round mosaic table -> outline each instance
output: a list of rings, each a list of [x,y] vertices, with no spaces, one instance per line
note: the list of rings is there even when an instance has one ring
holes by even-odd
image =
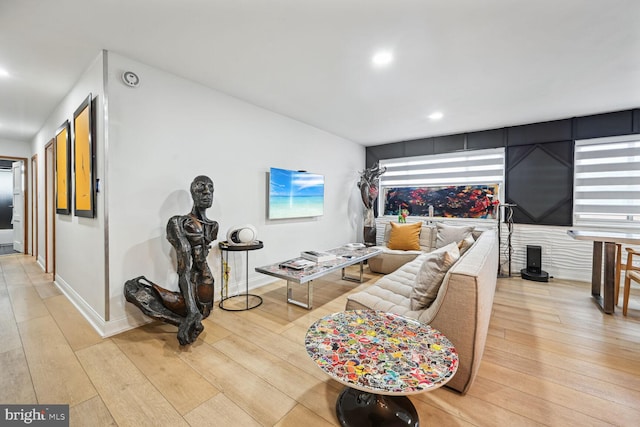
[[[342,426],[419,426],[418,415],[412,403],[406,396],[438,388],[447,383],[458,369],[458,355],[453,345],[442,333],[423,323],[397,315],[377,311],[355,310],[328,315],[312,324],[305,335],[305,346],[308,354],[324,372],[347,387],[342,391],[336,403],[337,416]]]

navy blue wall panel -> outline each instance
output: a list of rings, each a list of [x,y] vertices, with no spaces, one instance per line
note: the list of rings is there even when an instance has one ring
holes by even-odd
[[[471,150],[478,149],[484,149],[497,148],[506,146],[506,127],[501,129],[495,129],[483,131],[473,132],[467,134],[467,141],[466,148]]]
[[[576,140],[611,136],[624,135],[633,133],[633,110],[616,112],[574,118],[575,129],[574,127],[574,139]]]

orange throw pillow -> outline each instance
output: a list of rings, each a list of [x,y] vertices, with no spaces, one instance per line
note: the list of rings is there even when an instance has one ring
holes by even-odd
[[[401,224],[390,222],[391,228],[389,239],[387,246],[389,249],[402,250],[420,250],[419,239],[422,223],[422,222],[403,224]]]

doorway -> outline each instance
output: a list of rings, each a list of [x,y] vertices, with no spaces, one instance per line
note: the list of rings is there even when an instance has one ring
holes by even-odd
[[[35,258],[37,262],[38,258],[38,189],[38,178],[37,180],[38,169],[37,165],[38,159],[37,153],[31,159],[31,209],[31,253]]]
[[[27,204],[25,178],[28,166],[26,162],[27,159],[11,157],[0,156],[0,254],[23,253],[27,253],[28,250],[27,245],[28,222],[25,214],[27,211]]]
[[[45,146],[45,178],[44,182],[45,202],[44,206],[45,214],[45,226],[44,245],[45,255],[44,264],[45,272],[55,274],[55,224],[54,171],[55,162],[54,153],[54,141],[52,138]]]

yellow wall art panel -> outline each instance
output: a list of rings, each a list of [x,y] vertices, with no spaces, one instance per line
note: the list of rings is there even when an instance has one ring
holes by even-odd
[[[70,149],[69,122],[66,120],[56,133],[54,154],[55,152],[56,178],[56,213],[61,214],[70,214],[70,173],[71,171],[69,161]]]
[[[75,112],[73,121],[74,131],[74,210],[75,216],[88,217],[93,218],[95,215],[95,203],[93,179],[93,174],[94,160],[93,162],[92,120],[91,95],[89,95]]]

